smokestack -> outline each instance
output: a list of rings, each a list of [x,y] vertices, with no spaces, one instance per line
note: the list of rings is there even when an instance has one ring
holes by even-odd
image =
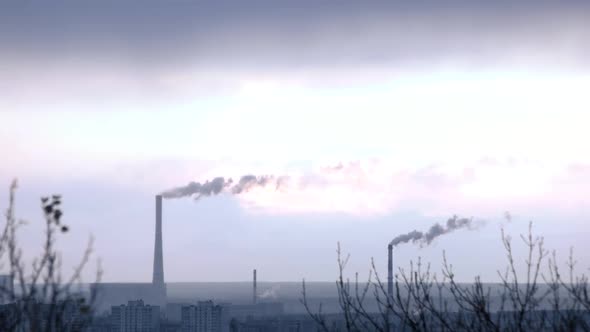
[[[388,275],[387,279],[388,295],[391,298],[389,299],[393,298],[393,245],[389,243],[388,248]]]
[[[162,229],[162,195],[156,195],[156,205],[155,236],[154,256],[153,267],[153,278],[152,282],[154,286],[164,288],[164,281],[163,258]]]
[[[255,268],[253,271],[253,304],[256,304],[257,302],[257,272]]]

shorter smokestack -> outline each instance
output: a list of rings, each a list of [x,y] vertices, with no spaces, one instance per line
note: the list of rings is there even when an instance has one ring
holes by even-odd
[[[257,272],[255,268],[253,271],[253,304],[256,304],[257,302]]]
[[[389,243],[388,248],[388,275],[387,279],[388,295],[391,298],[389,299],[393,298],[393,245]]]

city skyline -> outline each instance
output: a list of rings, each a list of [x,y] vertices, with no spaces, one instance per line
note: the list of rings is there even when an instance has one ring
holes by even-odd
[[[382,276],[386,273],[387,244],[396,236],[415,230],[426,232],[435,222],[444,223],[453,215],[482,221],[476,230],[458,230],[422,247],[410,243],[396,248],[395,267],[406,267],[420,255],[438,269],[445,249],[463,281],[480,274],[485,281],[497,281],[497,270],[505,265],[500,239],[500,226],[516,239],[534,220],[534,230],[564,259],[573,246],[581,266],[590,264],[588,234],[590,167],[589,101],[585,87],[590,86],[588,6],[584,1],[452,2],[446,5],[433,2],[343,1],[340,6],[316,6],[310,1],[287,2],[255,1],[248,5],[224,1],[178,2],[168,7],[155,2],[107,2],[86,7],[64,0],[48,4],[0,3],[0,135],[3,160],[0,169],[0,202],[6,202],[11,179],[19,178],[18,215],[29,222],[23,230],[22,246],[33,251],[42,237],[38,198],[48,194],[63,194],[64,220],[72,229],[63,239],[64,269],[76,262],[90,235],[95,236],[95,255],[101,258],[107,282],[149,282],[152,278],[154,243],[153,196],[194,181],[202,183],[220,176],[236,180],[245,175],[290,176],[291,185],[280,190],[269,186],[237,195],[226,193],[193,201],[190,197],[163,200],[163,256],[166,281],[249,281],[255,267],[263,281],[333,281],[337,269],[335,252],[338,241],[351,256],[350,272],[367,273],[372,256]]]

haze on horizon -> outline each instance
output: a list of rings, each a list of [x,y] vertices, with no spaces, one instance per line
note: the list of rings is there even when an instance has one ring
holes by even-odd
[[[252,267],[258,269],[262,281],[332,280],[336,277],[335,250],[338,240],[352,255],[350,271],[368,272],[371,257],[378,259],[378,268],[385,273],[386,245],[395,237],[415,229],[423,231],[455,214],[488,221],[476,231],[458,230],[423,248],[409,244],[396,248],[396,264],[402,266],[419,255],[438,268],[443,248],[464,281],[478,274],[492,282],[505,263],[499,239],[501,224],[516,238],[533,219],[536,231],[564,258],[572,245],[582,266],[590,265],[589,226],[590,142],[590,98],[587,92],[590,81],[590,5],[585,1],[348,1],[331,2],[301,1],[175,1],[105,1],[90,3],[60,0],[49,3],[10,1],[0,2],[0,154],[0,200],[4,209],[11,178],[19,177],[18,214],[29,221],[23,240],[33,251],[41,236],[38,196],[61,192],[71,234],[63,238],[65,266],[76,261],[90,233],[95,236],[96,254],[102,259],[106,281],[145,281],[151,279],[154,221],[153,196],[167,189],[220,176],[238,178],[245,174],[289,176],[298,184],[282,191],[264,187],[239,195],[220,195],[201,200],[181,199],[164,201],[164,260],[167,281],[248,281]],[[504,221],[504,211],[511,211],[512,222]]]

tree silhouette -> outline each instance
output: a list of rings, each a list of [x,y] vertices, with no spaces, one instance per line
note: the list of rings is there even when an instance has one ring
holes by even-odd
[[[416,263],[412,262],[408,271],[400,268],[395,276],[392,296],[388,294],[386,285],[381,281],[373,260],[367,283],[359,283],[358,274],[353,282],[345,279],[344,274],[349,256],[343,257],[338,243],[337,256],[339,276],[336,282],[343,324],[330,324],[322,311],[321,303],[318,311],[314,311],[309,304],[305,281],[303,281],[301,302],[309,315],[317,324],[318,330],[327,331],[473,331],[590,331],[590,303],[588,293],[588,279],[587,275],[575,276],[575,263],[572,252],[567,265],[569,274],[567,279],[561,275],[555,257],[555,251],[551,256],[544,246],[544,238],[534,236],[531,222],[527,234],[520,237],[527,250],[524,279],[520,279],[513,251],[512,239],[502,231],[502,241],[507,261],[507,269],[498,272],[500,282],[495,284],[484,284],[478,275],[471,284],[462,284],[457,281],[451,265],[443,251],[443,264],[440,277],[432,272],[430,265],[424,265],[419,258]],[[377,310],[367,310],[368,300],[377,302]]]
[[[15,205],[17,186],[17,181],[13,180],[9,190],[9,200],[5,215],[5,223],[0,236],[0,261],[8,263],[3,269],[9,271],[0,287],[0,297],[4,303],[0,308],[0,331],[81,331],[89,324],[92,318],[96,294],[95,289],[82,289],[82,271],[87,265],[92,253],[92,238],[91,238],[79,262],[70,276],[63,276],[61,269],[61,254],[56,247],[56,242],[70,230],[62,221],[63,212],[61,208],[62,196],[56,195],[41,198],[41,207],[44,216],[45,234],[41,252],[32,259],[28,265],[23,258],[23,251],[18,242],[18,230],[26,224],[15,216]],[[101,270],[98,265],[96,275],[96,281],[100,280]]]

